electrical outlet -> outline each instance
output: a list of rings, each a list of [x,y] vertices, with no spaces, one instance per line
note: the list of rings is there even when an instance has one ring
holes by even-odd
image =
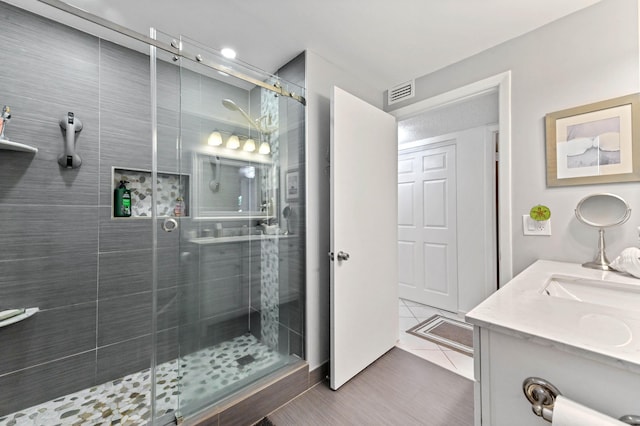
[[[533,219],[528,215],[522,215],[523,225],[523,235],[546,236],[551,236],[551,224],[550,219],[543,221],[537,221]]]

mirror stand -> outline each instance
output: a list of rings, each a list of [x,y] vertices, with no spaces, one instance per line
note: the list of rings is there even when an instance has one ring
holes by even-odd
[[[588,268],[608,271],[613,270],[609,265],[610,263],[606,256],[605,249],[604,228],[599,228],[599,235],[598,252],[596,256],[593,261],[582,264],[582,266]]]

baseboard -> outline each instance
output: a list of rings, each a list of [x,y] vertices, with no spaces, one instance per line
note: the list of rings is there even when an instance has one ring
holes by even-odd
[[[309,372],[309,388],[319,383],[325,381],[329,374],[329,363],[328,361],[313,370]]]
[[[214,407],[209,408],[186,419],[181,424],[191,426],[214,426],[232,424],[242,424],[249,425],[258,422],[268,414],[283,405],[308,389],[309,385],[309,376],[308,363],[301,360],[257,382],[253,385]]]

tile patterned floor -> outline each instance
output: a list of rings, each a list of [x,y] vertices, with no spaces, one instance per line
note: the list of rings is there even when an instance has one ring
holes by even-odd
[[[411,301],[403,299],[399,299],[399,340],[396,346],[409,352],[469,379],[473,381],[473,358],[460,353],[422,338],[406,333],[406,330],[426,320],[432,316],[438,314],[448,318],[464,321],[464,316],[427,306]]]
[[[161,364],[156,369],[157,393],[157,411],[162,414],[172,413],[179,406],[197,408],[224,397],[251,381],[263,376],[286,364],[288,358],[279,354],[260,342],[253,336],[248,334],[190,354],[180,359]],[[0,416],[0,426],[21,426],[114,425],[139,426],[148,424],[150,417],[150,370],[146,369],[123,378],[87,389],[5,416]]]

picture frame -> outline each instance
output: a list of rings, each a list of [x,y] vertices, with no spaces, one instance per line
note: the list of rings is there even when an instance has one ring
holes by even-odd
[[[286,172],[285,179],[285,197],[286,201],[297,201],[300,195],[299,180],[299,169],[291,169]]]
[[[550,113],[545,116],[547,187],[640,181],[640,126],[638,122],[640,111],[640,94],[638,93]]]

